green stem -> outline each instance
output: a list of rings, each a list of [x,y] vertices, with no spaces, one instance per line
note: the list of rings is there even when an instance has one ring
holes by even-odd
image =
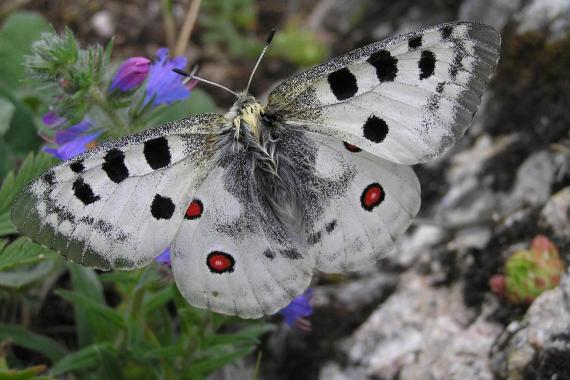
[[[118,127],[117,129],[120,131],[120,135],[127,135],[130,131],[128,126],[118,112],[110,106],[100,88],[96,85],[92,85],[89,90],[89,93],[95,104],[101,108],[107,115],[114,125]],[[110,131],[113,132],[113,130]]]

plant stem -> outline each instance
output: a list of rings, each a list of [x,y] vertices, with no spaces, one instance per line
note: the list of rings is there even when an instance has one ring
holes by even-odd
[[[124,121],[117,111],[110,106],[100,88],[96,85],[92,85],[89,90],[90,95],[95,104],[101,108],[107,115],[114,125],[116,125],[120,131],[121,135],[128,134],[130,130],[128,125]],[[113,132],[113,129],[110,131]]]
[[[193,28],[197,19],[201,3],[201,0],[192,0],[191,4],[188,11],[179,36],[176,45],[174,52],[174,56],[184,55],[190,39]]]
[[[172,0],[162,0],[161,2],[162,14],[164,26],[165,31],[166,43],[168,47],[172,52],[175,46],[175,36],[176,30],[175,32],[176,27],[174,18],[172,12]]]

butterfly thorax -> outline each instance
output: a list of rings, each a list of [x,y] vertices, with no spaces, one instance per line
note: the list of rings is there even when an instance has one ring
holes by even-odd
[[[232,125],[236,129],[234,131],[236,139],[242,138],[242,132],[248,133],[252,134],[261,144],[262,124],[261,116],[263,113],[263,106],[253,97],[246,94],[240,94],[239,98],[224,116]]]

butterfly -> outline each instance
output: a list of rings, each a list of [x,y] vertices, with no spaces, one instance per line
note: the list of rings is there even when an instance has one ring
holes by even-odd
[[[95,268],[128,270],[143,267],[170,246],[174,279],[182,295],[194,306],[247,319],[275,313],[307,289],[315,271],[331,273],[354,271],[371,266],[394,246],[396,239],[407,229],[420,207],[420,184],[410,165],[435,159],[463,135],[471,123],[499,57],[500,35],[489,26],[465,21],[438,25],[367,45],[290,78],[274,88],[264,106],[246,91],[238,94],[236,102],[226,114],[205,114],[193,116],[111,141],[60,164],[33,180],[14,202],[11,219],[21,232],[35,241],[57,251],[71,261]]]

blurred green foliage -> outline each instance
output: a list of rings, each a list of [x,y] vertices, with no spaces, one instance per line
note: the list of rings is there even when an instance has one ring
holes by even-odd
[[[276,35],[269,52],[270,56],[281,58],[301,67],[312,66],[324,62],[328,56],[329,52],[325,45],[322,44],[313,33],[303,28],[294,21],[290,21],[284,29],[279,31]]]
[[[42,33],[49,30],[48,23],[40,16],[32,13],[18,12],[13,14],[5,21],[0,30],[0,84],[0,178],[5,176],[10,169],[21,159],[31,151],[38,150],[41,141],[37,138],[36,131],[37,126],[34,112],[38,111],[38,105],[46,95],[39,91],[33,90],[31,84],[25,82],[26,77],[25,70],[22,64],[26,55],[30,53],[32,42],[38,39]]]

